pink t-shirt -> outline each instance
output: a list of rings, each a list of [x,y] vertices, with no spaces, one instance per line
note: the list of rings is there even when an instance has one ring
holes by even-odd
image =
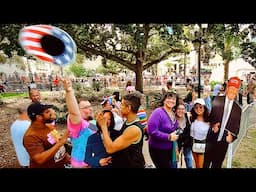
[[[67,123],[68,131],[69,129],[72,145],[71,160],[71,164],[73,168],[80,168],[88,166],[88,164],[84,162],[84,158],[85,156],[87,139],[93,132],[89,129],[88,128],[90,124],[89,122],[83,119],[82,120],[79,124],[73,124],[68,117]]]
[[[74,124],[70,121],[69,117],[67,121],[67,126],[71,137],[73,138],[77,138],[78,137],[81,130],[85,128],[89,127],[89,122],[83,119],[82,120],[79,124]]]

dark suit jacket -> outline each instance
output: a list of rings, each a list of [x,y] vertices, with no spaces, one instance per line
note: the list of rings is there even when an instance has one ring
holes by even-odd
[[[220,128],[219,130],[216,134],[212,131],[212,127],[215,123],[219,122],[221,126],[225,103],[225,96],[218,96],[214,98],[212,105],[212,109],[210,115],[210,127],[207,138],[208,141],[216,142],[219,134]],[[228,121],[227,122],[224,133],[222,139],[224,141],[226,140],[227,132],[226,130],[229,130],[232,134],[233,138],[233,142],[236,139],[238,134],[239,134],[240,124],[242,109],[236,101],[234,101],[233,104]]]

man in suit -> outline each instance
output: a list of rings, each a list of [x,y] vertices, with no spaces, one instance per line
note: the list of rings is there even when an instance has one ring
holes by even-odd
[[[235,99],[238,94],[241,84],[241,80],[237,77],[231,77],[228,81],[226,92],[225,96],[217,96],[213,101],[212,106],[212,110],[210,114],[210,128],[208,132],[207,139],[206,148],[203,168],[221,168],[223,162],[228,148],[228,144],[232,142],[236,139],[239,132],[240,126],[241,115],[242,109]]]

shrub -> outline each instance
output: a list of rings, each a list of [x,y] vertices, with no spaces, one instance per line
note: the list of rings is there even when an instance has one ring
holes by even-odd
[[[222,84],[222,82],[218,81],[212,81],[209,83],[211,87],[211,90],[213,90],[214,86],[217,84]]]

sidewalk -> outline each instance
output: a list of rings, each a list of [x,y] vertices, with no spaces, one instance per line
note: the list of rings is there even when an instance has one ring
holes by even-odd
[[[146,168],[155,168],[155,167],[150,157],[150,155],[148,149],[148,141],[144,141],[146,140],[144,138],[143,149],[143,153],[145,160],[146,164]]]
[[[145,141],[144,139],[143,148],[143,153],[146,163],[146,168],[155,168],[155,166],[152,161],[150,157],[150,155],[148,149],[148,141]],[[182,155],[182,164],[180,160],[178,163],[178,168],[186,168],[186,165],[184,159],[184,155]]]

